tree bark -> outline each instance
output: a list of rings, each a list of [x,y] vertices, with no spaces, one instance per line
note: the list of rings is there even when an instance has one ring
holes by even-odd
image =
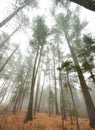
[[[95,0],[70,0],[70,1],[80,5],[90,10],[95,11]]]

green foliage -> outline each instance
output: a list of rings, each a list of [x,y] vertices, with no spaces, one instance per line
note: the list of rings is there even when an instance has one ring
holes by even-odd
[[[94,38],[93,40],[91,36],[84,35],[83,40],[86,44],[91,45],[95,43]]]
[[[89,68],[92,69],[94,68],[94,65],[92,64],[87,64],[87,62],[83,62],[82,66],[85,72],[90,70],[89,69]]]
[[[37,46],[38,47],[39,46],[44,47],[42,46],[46,43],[46,39],[48,34],[48,29],[46,25],[45,24],[43,17],[38,16],[34,21],[35,24],[34,25],[33,31],[34,31],[33,35],[33,39],[30,43],[30,45],[36,47]]]
[[[90,56],[91,53],[95,53],[95,42],[94,38],[90,35],[84,35],[83,40],[83,41],[85,44],[85,49]]]
[[[64,88],[68,88],[68,84],[65,83],[64,86]]]
[[[72,62],[70,61],[64,61],[66,62],[62,62],[62,68],[70,66]]]
[[[56,20],[58,25],[60,29],[60,30],[64,31],[65,29],[65,31],[70,29],[70,23],[71,25],[70,21],[70,17],[71,13],[70,12],[66,14],[68,15],[66,15],[62,14],[62,13],[58,15],[57,14]]]
[[[67,72],[70,72],[75,70],[75,66],[73,65],[72,61],[65,60],[67,61],[63,62],[62,61],[61,68],[62,69],[66,69]]]
[[[57,70],[60,71],[63,69],[59,67],[58,68],[57,66]]]

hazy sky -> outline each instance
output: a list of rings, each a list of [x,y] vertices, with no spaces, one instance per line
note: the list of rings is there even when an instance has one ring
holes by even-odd
[[[15,1],[13,0],[0,0],[0,21],[2,21],[4,17],[8,16],[9,15],[11,10],[12,4],[15,4]],[[81,6],[82,11],[81,9],[81,16],[82,18],[86,18],[87,20],[88,22],[89,20],[89,24],[88,29],[94,32],[95,32],[95,28],[94,30],[95,26],[95,12],[88,10],[82,7]],[[39,9],[39,14],[41,14],[42,12],[42,15],[44,11],[46,14],[47,15],[48,15],[49,9],[50,8],[51,0],[39,0],[40,5],[41,9],[40,11]],[[75,5],[77,4],[73,4],[71,5]],[[48,22],[50,22],[49,20]]]
[[[48,25],[51,25],[53,22],[51,18],[50,19],[50,14],[49,10],[51,7],[50,8],[51,2],[51,0],[39,0],[41,10],[40,8],[37,12],[35,9],[33,13],[32,10],[30,14],[29,12],[29,15],[31,18],[36,15],[39,14],[43,15],[44,13],[47,17],[47,21]],[[87,32],[93,33],[91,32],[95,33],[95,12],[88,10],[82,7],[81,8],[81,17],[82,19],[86,19],[89,23],[86,29],[87,29]],[[0,0],[0,21],[1,21],[5,18],[12,12],[13,8],[12,9],[12,4],[15,4],[15,0]],[[22,43],[26,42],[27,38],[23,33],[18,33],[20,32],[16,33],[16,35],[11,38],[16,41],[16,40],[21,43],[22,41]],[[13,26],[10,25],[12,25],[12,21],[8,22],[11,24],[8,25],[7,23],[8,27],[7,31],[9,34],[8,30],[9,32],[10,30],[9,28]],[[6,27],[5,25],[3,29],[2,27],[1,30],[6,31],[5,27]],[[72,6],[74,6],[77,4],[72,4]],[[18,36],[19,34],[19,38]]]

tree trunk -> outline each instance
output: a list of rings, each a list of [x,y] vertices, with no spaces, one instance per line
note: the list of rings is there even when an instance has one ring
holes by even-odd
[[[9,16],[3,20],[0,24],[0,27],[2,27],[8,22],[16,15],[17,15],[18,12],[28,5],[29,4],[24,4],[24,5],[20,7],[16,10]]]
[[[8,81],[6,86],[5,86],[3,91],[1,92],[3,93],[2,97],[0,101],[0,105],[4,99],[9,87],[11,83],[11,82],[10,80],[8,84]]]
[[[90,10],[95,11],[95,1],[93,0],[70,0],[70,1],[80,5]]]
[[[68,101],[69,112],[71,123],[72,125],[73,123],[73,119],[71,109],[70,103]]]
[[[67,79],[68,85],[70,92],[72,100],[75,113],[76,117],[76,122],[77,130],[80,130],[79,126],[78,115],[75,103],[72,90],[69,80],[68,72],[66,70],[67,75]]]
[[[22,100],[19,106],[19,110],[21,111],[23,105],[24,99],[26,92],[25,94],[27,87],[28,85],[29,87],[29,82],[27,81],[29,77],[30,78],[29,74],[31,71],[31,63],[32,65],[31,54],[30,56],[30,60],[29,64],[25,78],[23,85],[25,87],[23,89]]]
[[[19,25],[7,38],[2,42],[0,44],[0,48],[1,48],[6,45],[4,44],[16,33],[19,29],[21,25]]]
[[[19,86],[19,93],[18,91],[16,99],[12,112],[13,110],[14,115],[18,109],[19,104],[21,96],[22,88],[22,82]]]
[[[43,93],[44,86],[45,82],[46,74],[45,72],[43,80],[42,88],[39,100],[38,107],[38,111],[37,109],[38,113],[40,111],[41,101]]]
[[[50,94],[51,93],[50,90],[51,92],[50,85],[50,67],[49,70],[49,91],[48,104],[48,113],[50,118],[51,114],[51,106],[50,97],[51,99]]]
[[[39,60],[40,59],[42,58],[40,57],[41,56],[41,49],[40,51],[40,56],[39,55],[39,46],[37,52],[35,59],[33,68],[32,79],[31,88],[30,93],[30,97],[28,107],[27,113],[25,118],[24,123],[26,123],[30,120],[33,120],[33,98],[34,90],[35,82],[38,70],[39,66],[39,64],[40,60]],[[37,61],[38,61],[38,65],[37,66]],[[38,56],[40,58],[38,59]],[[36,69],[36,67],[37,67],[37,68]]]
[[[55,68],[55,64],[54,53],[53,55],[53,63],[54,67],[53,65],[54,73],[54,80],[55,92],[55,108],[56,114],[59,114],[58,105],[57,96],[57,92],[56,81],[56,77]]]
[[[70,44],[70,42],[67,34],[65,31],[65,36],[69,47],[71,52],[72,57],[76,67],[76,69],[79,79],[81,87],[85,101],[88,114],[88,115],[90,122],[90,126],[94,128],[95,126],[95,108],[90,95],[89,90],[84,78],[82,71],[80,67],[76,56],[73,48]]]
[[[61,71],[59,71],[59,79],[60,85],[60,89],[61,93],[60,91],[61,97],[61,101],[62,107],[63,119],[66,119],[67,118],[66,113],[66,104],[64,98],[63,89],[62,82]]]
[[[38,101],[38,95],[40,84],[40,80],[41,76],[40,78],[41,74],[41,70],[38,75],[37,87],[36,92],[35,102],[34,109],[34,116],[36,113]]]
[[[0,73],[2,71],[7,64],[8,62],[14,54],[19,47],[18,45],[13,52],[11,54],[4,64],[2,66],[0,69]]]
[[[5,82],[1,85],[0,90],[1,88],[0,93],[0,98],[3,91],[6,84],[7,84],[9,80],[5,80],[7,81],[3,81]]]

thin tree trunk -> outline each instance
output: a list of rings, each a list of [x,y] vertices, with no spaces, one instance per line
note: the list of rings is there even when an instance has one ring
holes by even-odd
[[[34,116],[36,113],[38,101],[38,95],[40,84],[41,72],[41,70],[38,75],[37,87],[36,92],[35,102],[34,109]]]
[[[7,109],[10,110],[10,108],[12,105],[12,101],[13,97],[11,96],[13,96],[12,93],[13,95],[16,85],[14,84],[12,87],[12,91],[11,91],[12,94],[11,94],[10,99],[7,105]],[[9,92],[9,94],[10,94],[10,93]]]
[[[68,73],[66,70],[67,75],[67,79],[68,85],[71,95],[73,104],[76,117],[76,120],[77,130],[80,130],[79,126],[78,115],[76,108],[75,102],[74,99],[73,94],[69,80]]]
[[[40,110],[41,102],[43,91],[45,82],[46,74],[46,72],[44,75],[42,88],[39,100],[38,107],[38,113]]]
[[[25,92],[27,88],[28,85],[29,87],[29,84],[27,80],[30,76],[29,75],[30,71],[31,73],[30,67],[31,69],[31,62],[32,64],[31,55],[30,58],[29,67],[24,81],[24,88],[22,98],[21,102],[19,106],[19,110],[21,110],[23,103],[25,95]]]
[[[18,45],[13,52],[11,54],[4,64],[2,66],[0,69],[0,73],[2,71],[7,64],[8,62],[14,54],[19,47]]]
[[[48,101],[49,105],[48,103],[48,108],[49,118],[51,115],[51,109],[50,108],[51,106],[50,97],[51,99],[50,94],[50,90],[51,92],[50,85],[50,71],[49,73],[49,99],[48,97],[49,100]],[[50,69],[49,68],[49,70],[50,70]]]
[[[14,115],[16,113],[18,105],[20,101],[21,94],[22,88],[21,90],[22,84],[20,84],[19,87],[19,93],[17,95],[15,103],[12,111],[13,111]]]
[[[73,123],[73,119],[71,109],[70,103],[68,102],[69,107],[69,111],[71,122],[72,125]]]
[[[53,55],[53,63],[54,67],[53,65],[54,71],[54,80],[55,92],[55,106],[56,114],[59,114],[58,105],[57,97],[57,93],[56,80],[56,75],[55,70],[55,66],[54,53]]]
[[[66,119],[65,107],[63,94],[62,81],[61,76],[61,72],[59,70],[59,80],[60,94],[60,101],[61,109],[62,123],[62,129],[64,129],[64,119]],[[59,45],[57,41],[57,52],[58,58],[59,68],[60,66],[61,59],[60,56]]]
[[[2,27],[8,22],[16,15],[17,15],[18,12],[28,5],[29,4],[24,4],[24,5],[15,10],[11,15],[6,18],[0,23],[0,27]]]
[[[7,81],[3,81],[3,82],[0,87],[0,94],[2,90],[4,85],[5,85]]]
[[[23,93],[21,99],[18,110],[21,111],[24,99],[25,95],[25,90],[26,86],[23,91]]]
[[[2,84],[1,88],[2,87],[0,91],[0,95],[2,94],[2,90],[3,91],[5,86],[8,82],[8,80],[7,80],[3,83],[5,84]],[[1,97],[2,96],[0,96],[0,97]]]
[[[66,113],[66,104],[64,99],[63,90],[62,81],[61,72],[59,70],[59,75],[60,85],[61,91],[60,89],[61,93],[61,95],[62,101],[61,99],[62,103],[62,108],[63,118],[66,119],[67,118]]]
[[[1,100],[0,101],[0,105],[1,103],[4,99],[8,89],[11,83],[9,80],[9,83],[8,83],[6,88],[3,93],[4,93]]]
[[[35,80],[36,76],[35,74],[36,70],[37,61],[39,54],[39,47],[37,51],[37,52],[34,63],[32,76],[32,80],[30,93],[30,97],[28,107],[27,113],[25,118],[24,123],[26,123],[30,120],[33,120],[33,98],[34,88],[35,82],[36,78]]]
[[[2,42],[0,44],[0,48],[1,48],[6,45],[4,44],[17,32],[21,26],[22,25],[19,25],[7,38]],[[1,59],[1,58],[0,57],[0,59]]]

